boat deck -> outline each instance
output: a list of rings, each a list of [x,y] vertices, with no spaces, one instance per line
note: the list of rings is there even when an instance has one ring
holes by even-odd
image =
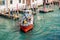
[[[53,12],[54,10],[50,8],[46,8],[45,11],[43,8],[39,10],[39,12],[44,13]]]

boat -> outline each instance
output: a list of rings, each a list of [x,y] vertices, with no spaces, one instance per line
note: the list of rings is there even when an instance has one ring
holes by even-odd
[[[43,8],[39,9],[39,12],[44,13],[52,12],[55,11],[51,8],[46,8],[46,0],[44,0],[43,3]]]
[[[10,10],[9,8],[7,12],[6,12],[5,8],[3,12],[0,12],[0,16],[2,16],[7,18],[16,19],[14,20],[19,19],[18,13],[14,11],[15,12],[11,11]]]
[[[28,10],[26,10],[23,17],[20,21],[20,29],[24,32],[26,33],[27,32],[32,29],[33,29],[33,17],[32,13]]]

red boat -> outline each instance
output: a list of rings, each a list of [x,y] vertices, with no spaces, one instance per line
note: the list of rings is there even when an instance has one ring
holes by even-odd
[[[31,24],[25,27],[21,25],[20,29],[25,32],[27,32],[32,29],[33,29],[33,24]]]
[[[27,32],[33,28],[33,15],[28,14],[25,18],[22,19],[20,25],[20,29],[25,32]],[[26,19],[27,17],[27,21]],[[26,12],[26,14],[27,14],[27,13]]]

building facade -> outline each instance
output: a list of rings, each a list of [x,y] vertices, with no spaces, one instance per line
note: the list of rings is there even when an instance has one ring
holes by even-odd
[[[50,3],[56,0],[46,0],[46,3]]]
[[[0,10],[3,10],[4,8],[7,9],[7,8],[12,9],[16,9],[18,6],[19,10],[21,8],[23,8],[27,5],[31,7],[33,7],[33,5],[42,5],[43,4],[43,0],[0,0]]]

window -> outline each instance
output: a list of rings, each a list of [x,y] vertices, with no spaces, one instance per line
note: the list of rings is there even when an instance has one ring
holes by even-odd
[[[31,1],[34,2],[34,0]]]
[[[0,0],[0,5],[5,5],[5,0]]]
[[[12,0],[10,0],[10,4],[14,3],[12,1]]]
[[[23,5],[25,2],[25,0],[23,0]]]
[[[21,3],[21,0],[19,0],[19,3]]]

